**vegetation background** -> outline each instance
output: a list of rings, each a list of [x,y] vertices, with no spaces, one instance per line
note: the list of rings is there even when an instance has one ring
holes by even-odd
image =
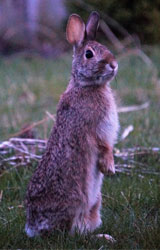
[[[0,117],[0,240],[0,249],[30,249],[34,248],[41,249],[149,249],[159,249],[160,243],[160,198],[159,194],[160,186],[159,178],[160,172],[160,128],[159,124],[160,118],[160,38],[159,28],[160,24],[160,4],[158,0],[122,1],[115,0],[101,1],[91,0],[62,1],[46,0],[45,2],[40,0],[31,1],[8,0],[0,2]],[[121,128],[118,142],[115,147],[115,160],[117,168],[122,169],[112,177],[106,177],[103,186],[102,226],[93,234],[85,236],[76,235],[72,237],[64,233],[54,233],[46,238],[28,239],[24,233],[25,213],[23,202],[27,184],[37,164],[37,159],[25,160],[17,160],[23,155],[13,149],[5,153],[4,140],[7,144],[11,137],[31,137],[35,139],[47,139],[53,124],[52,116],[56,111],[56,106],[60,96],[66,88],[69,78],[71,68],[72,54],[71,49],[65,41],[65,26],[68,15],[73,12],[80,14],[86,20],[91,10],[98,10],[105,23],[101,22],[98,37],[115,54],[119,64],[119,73],[111,85],[115,93],[118,108],[127,106],[128,112],[119,113]],[[111,235],[117,240],[114,244],[95,237],[95,233],[107,233]],[[122,134],[131,124],[134,130],[122,141]],[[124,160],[119,156],[120,152],[127,153],[131,148],[133,157],[127,156]],[[131,112],[129,108],[136,105],[139,110]],[[144,109],[140,109],[142,104],[147,104]],[[32,128],[25,132],[23,128]],[[135,149],[140,148],[140,153]],[[37,152],[32,148],[31,152]]]
[[[93,9],[98,10],[104,13],[118,22],[132,34],[138,35],[139,38],[142,43],[152,44],[159,43],[160,39],[160,33],[156,31],[160,30],[160,0],[151,1],[153,0],[138,0],[140,1],[132,0],[134,1],[125,0],[121,1],[117,0],[111,0],[107,1],[101,0],[88,0],[86,1],[80,0],[76,1],[69,1],[70,5],[69,4],[71,12],[79,12],[82,16],[87,17],[86,7],[85,9],[84,6],[88,6],[90,5]],[[114,26],[113,21],[112,23],[110,19],[110,25]],[[117,30],[113,30],[117,33],[118,34]]]

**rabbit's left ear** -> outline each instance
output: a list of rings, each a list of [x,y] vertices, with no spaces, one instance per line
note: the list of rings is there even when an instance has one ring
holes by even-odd
[[[83,21],[80,16],[76,14],[72,14],[69,18],[67,25],[66,32],[66,37],[69,43],[73,45],[73,46],[77,46],[78,47],[83,42],[85,35],[85,25]]]
[[[87,22],[86,27],[87,39],[90,40],[95,40],[96,36],[96,33],[98,28],[100,16],[99,16],[98,12],[94,11],[90,14],[90,15]]]

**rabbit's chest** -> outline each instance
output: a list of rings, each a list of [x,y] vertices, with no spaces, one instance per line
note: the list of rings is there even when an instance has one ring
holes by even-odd
[[[119,126],[118,116],[116,108],[116,106],[113,100],[110,106],[106,111],[105,115],[103,117],[100,121],[98,125],[96,130],[98,138],[99,138],[103,141],[107,142],[108,143],[112,146],[113,146],[117,139],[118,132]]]

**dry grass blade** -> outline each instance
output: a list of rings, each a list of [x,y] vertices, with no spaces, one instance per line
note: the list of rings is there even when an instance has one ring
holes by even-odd
[[[0,203],[2,200],[3,194],[3,190],[1,190],[0,193]]]

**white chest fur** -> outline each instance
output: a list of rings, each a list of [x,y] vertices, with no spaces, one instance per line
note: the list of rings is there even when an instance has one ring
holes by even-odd
[[[96,153],[92,155],[92,157],[88,174],[88,198],[89,208],[91,209],[93,205],[95,205],[98,199],[99,195],[101,191],[101,188],[103,179],[103,175],[97,168],[97,164],[96,166],[97,160],[97,153]]]
[[[117,111],[115,102],[114,97],[110,88],[108,86],[105,93],[106,98],[109,103],[108,107],[106,109],[106,114],[104,118],[100,123],[97,129],[97,134],[99,138],[107,143],[111,146],[113,147],[114,143],[116,142],[119,128],[119,124]]]

